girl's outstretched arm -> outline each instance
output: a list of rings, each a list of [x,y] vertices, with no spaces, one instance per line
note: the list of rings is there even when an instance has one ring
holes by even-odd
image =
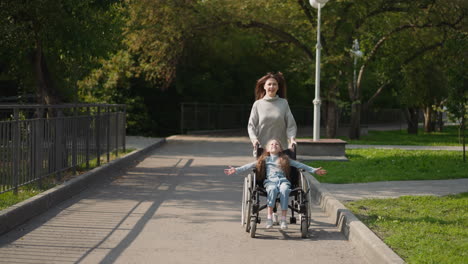
[[[235,168],[231,166],[229,166],[229,169],[225,169],[224,172],[225,174],[230,175],[236,173],[241,173],[247,170],[254,168],[256,164],[256,162],[252,162],[252,163],[247,164],[240,167]]]
[[[236,173],[236,168],[235,168],[231,166],[229,166],[229,169],[224,169],[224,173],[227,175],[230,175]]]
[[[309,172],[310,173],[314,173],[320,176],[326,175],[327,171],[322,169],[322,167],[316,168],[314,168],[299,162],[295,160],[290,159],[290,165],[299,169],[303,169]]]
[[[315,174],[320,175],[318,176],[322,176],[328,173],[327,172],[327,171],[323,169],[321,168],[323,167],[319,167],[315,172]]]

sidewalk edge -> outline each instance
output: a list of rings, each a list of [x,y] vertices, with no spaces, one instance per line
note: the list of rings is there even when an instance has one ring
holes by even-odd
[[[317,181],[315,177],[307,173],[303,173],[311,183],[311,189],[313,198],[328,215],[336,219],[336,225],[345,236],[359,251],[365,258],[370,263],[400,264],[406,262],[399,256],[365,225],[348,209],[340,202],[324,187]]]
[[[95,181],[103,178],[108,175],[113,171],[123,170],[134,166],[138,163],[150,152],[166,142],[166,138],[161,138],[160,140],[142,149],[136,150],[120,158],[93,169],[68,181],[28,199],[6,209],[0,211],[0,235],[5,233],[24,223],[30,219],[44,212],[62,202],[76,195],[91,185]]]

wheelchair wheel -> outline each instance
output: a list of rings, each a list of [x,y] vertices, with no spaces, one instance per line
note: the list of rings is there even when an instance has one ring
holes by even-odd
[[[243,221],[245,224],[245,231],[250,233],[251,229],[251,214],[252,200],[251,196],[252,188],[252,175],[250,174],[245,178],[244,183],[245,181],[244,188],[245,194],[244,196],[245,202],[243,202]]]
[[[250,236],[251,238],[255,238],[256,229],[257,225],[257,219],[254,217],[253,217],[250,222]]]
[[[246,209],[247,195],[248,191],[247,178],[244,178],[243,191],[242,196],[242,200],[241,217],[241,225],[244,227],[246,224],[246,215],[245,217]]]
[[[308,234],[308,226],[309,228],[308,222],[311,222],[307,220],[309,219],[302,219],[301,222],[301,228],[300,226],[301,232],[301,236],[302,238],[306,238]]]
[[[308,226],[309,228],[311,224],[312,208],[312,200],[313,202],[312,192],[310,187],[310,183],[311,182],[307,181],[307,193],[306,191],[307,199],[307,212]]]
[[[308,234],[308,229],[310,225],[311,221],[311,212],[310,203],[311,199],[310,186],[308,181],[302,172],[301,171],[300,176],[301,193],[300,196],[300,225],[301,237],[303,238],[307,238]]]

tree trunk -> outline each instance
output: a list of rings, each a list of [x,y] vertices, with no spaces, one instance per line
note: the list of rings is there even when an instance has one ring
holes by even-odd
[[[34,67],[34,71],[36,79],[37,87],[38,100],[40,104],[49,104],[47,105],[59,104],[61,101],[54,88],[52,82],[50,74],[48,70],[45,58],[43,53],[41,41],[37,39],[36,44],[36,48],[32,57],[32,62]]]
[[[409,107],[404,111],[407,124],[407,130],[408,134],[418,134],[418,130],[419,114],[419,109],[414,107]]]
[[[465,132],[465,112],[464,110],[461,121],[462,122],[461,126],[462,132],[462,137],[463,153],[463,161],[466,162],[466,149]]]
[[[351,110],[351,119],[349,131],[349,138],[352,139],[359,139],[360,137],[360,124],[361,108],[361,104],[359,101],[355,101],[352,103]]]
[[[336,133],[338,121],[338,114],[336,100],[337,100],[336,95],[337,84],[335,82],[329,89],[328,95],[327,98],[327,108],[326,114],[327,112],[326,127],[326,136],[329,138],[334,138],[336,137]]]
[[[438,132],[442,132],[444,127],[444,125],[443,116],[444,112],[436,112],[436,116],[435,131]]]
[[[433,132],[434,130],[434,118],[433,116],[434,112],[431,106],[426,106],[424,109],[424,131],[428,133]]]

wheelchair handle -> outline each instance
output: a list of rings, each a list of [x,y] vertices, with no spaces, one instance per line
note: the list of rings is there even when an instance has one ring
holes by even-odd
[[[297,149],[297,143],[293,143],[291,148],[290,149],[292,154],[292,158],[295,159],[296,159]]]
[[[254,147],[255,150],[258,150],[260,147],[260,143],[257,142]]]

